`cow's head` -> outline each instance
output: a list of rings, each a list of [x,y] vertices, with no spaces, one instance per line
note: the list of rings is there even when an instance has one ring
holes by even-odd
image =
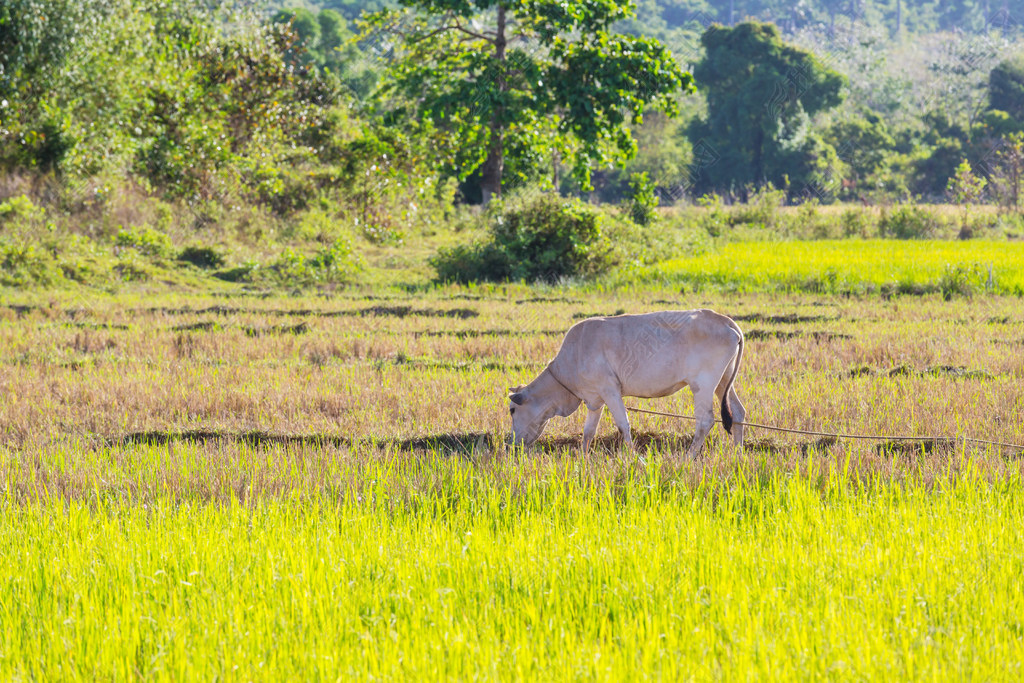
[[[550,402],[536,395],[525,386],[509,388],[509,409],[512,420],[512,443],[529,446],[540,438],[552,414]]]
[[[509,389],[509,408],[512,419],[512,442],[516,444],[531,445],[542,435],[548,421],[555,416],[567,417],[575,412],[581,403],[580,399],[571,392],[546,371],[526,387],[520,386]]]

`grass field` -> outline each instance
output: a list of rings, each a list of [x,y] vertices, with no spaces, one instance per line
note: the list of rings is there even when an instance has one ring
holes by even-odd
[[[708,286],[744,291],[803,291],[827,293],[868,293],[889,291],[910,293],[933,292],[956,295],[987,291],[1024,296],[1024,242],[923,240],[825,240],[813,242],[736,242],[723,245],[714,252],[669,261],[630,273],[629,277],[648,282],[680,282],[699,288]]]
[[[816,430],[945,437],[972,436],[1024,444],[1024,313],[1017,296],[846,297],[800,294],[678,293],[677,288],[534,288],[514,285],[320,295],[7,293],[0,306],[0,673],[4,680],[104,679],[573,678],[832,678],[1019,679],[1024,661],[1024,503],[1021,453],[959,442],[835,441],[750,430],[747,449],[736,453],[718,429],[700,461],[684,460],[691,426],[665,418],[633,416],[644,464],[622,454],[607,417],[598,447],[585,459],[577,451],[583,415],[554,421],[543,443],[527,453],[508,449],[506,387],[530,380],[554,353],[565,328],[586,315],[707,306],[737,318],[749,340],[738,387],[752,421]],[[689,393],[633,405],[688,412]]]

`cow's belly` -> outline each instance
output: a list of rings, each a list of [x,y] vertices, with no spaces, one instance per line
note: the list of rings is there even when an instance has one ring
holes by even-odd
[[[670,384],[665,382],[665,377],[660,379],[647,382],[636,382],[635,380],[623,383],[622,392],[624,396],[630,396],[642,398],[655,398],[667,396],[673,394],[687,386],[687,381],[678,381]]]

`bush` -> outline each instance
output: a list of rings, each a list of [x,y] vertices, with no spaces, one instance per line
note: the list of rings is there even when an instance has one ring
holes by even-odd
[[[564,277],[588,277],[604,272],[612,265],[610,244],[602,229],[602,216],[597,210],[575,199],[566,199],[554,194],[543,193],[505,203],[498,201],[494,202],[488,212],[490,239],[484,243],[441,250],[429,261],[437,271],[439,280],[463,282],[484,280],[497,281],[507,280],[554,281]]]
[[[362,268],[362,261],[353,251],[351,244],[347,239],[339,238],[332,244],[317,251],[313,256],[309,257],[289,247],[283,251],[269,268],[283,284],[307,285],[350,282]],[[220,279],[226,279],[222,274]]]
[[[926,209],[912,205],[903,205],[896,207],[892,212],[883,211],[879,221],[879,233],[881,237],[900,239],[925,239],[937,237],[941,231],[939,219],[931,212]]]
[[[0,285],[18,287],[36,284],[47,285],[54,283],[59,277],[53,268],[52,261],[45,252],[30,244],[15,244],[0,241]]]
[[[873,228],[871,224],[871,218],[866,211],[858,209],[845,209],[840,217],[840,221],[843,237],[848,238],[860,237],[861,238],[867,238],[872,236]]]
[[[115,238],[115,244],[119,247],[133,248],[142,254],[150,256],[167,256],[173,252],[173,244],[169,236],[162,232],[148,228],[138,228],[120,229]]]
[[[785,190],[776,190],[770,183],[757,189],[750,197],[747,203],[735,206],[730,214],[729,221],[731,225],[750,224],[756,227],[771,229],[776,227],[780,214],[780,207],[784,204],[786,196]]]
[[[656,211],[659,201],[656,191],[656,184],[649,179],[646,172],[632,174],[629,182],[632,197],[626,205],[626,213],[634,223],[641,226],[646,226],[654,222],[657,216]]]
[[[44,210],[33,203],[30,198],[24,195],[18,195],[0,203],[0,225],[7,221],[20,220],[18,219],[41,220],[44,216]]]
[[[958,296],[967,298],[971,298],[978,290],[990,290],[994,284],[994,276],[991,268],[987,268],[978,263],[969,265],[963,264],[952,265],[948,263],[938,281],[938,286],[944,300],[949,301]]]

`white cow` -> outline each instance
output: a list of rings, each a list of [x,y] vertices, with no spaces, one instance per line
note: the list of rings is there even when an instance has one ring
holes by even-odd
[[[532,383],[509,390],[513,443],[532,444],[540,437],[551,417],[572,415],[583,402],[589,410],[583,431],[583,449],[586,453],[595,435],[605,404],[608,408],[629,449],[634,449],[623,396],[650,398],[667,396],[689,385],[694,397],[696,432],[687,457],[697,457],[713,424],[713,396],[720,398],[723,426],[737,445],[742,445],[744,422],[745,411],[733,387],[743,355],[744,334],[733,320],[708,309],[589,318],[570,327],[556,356]]]

